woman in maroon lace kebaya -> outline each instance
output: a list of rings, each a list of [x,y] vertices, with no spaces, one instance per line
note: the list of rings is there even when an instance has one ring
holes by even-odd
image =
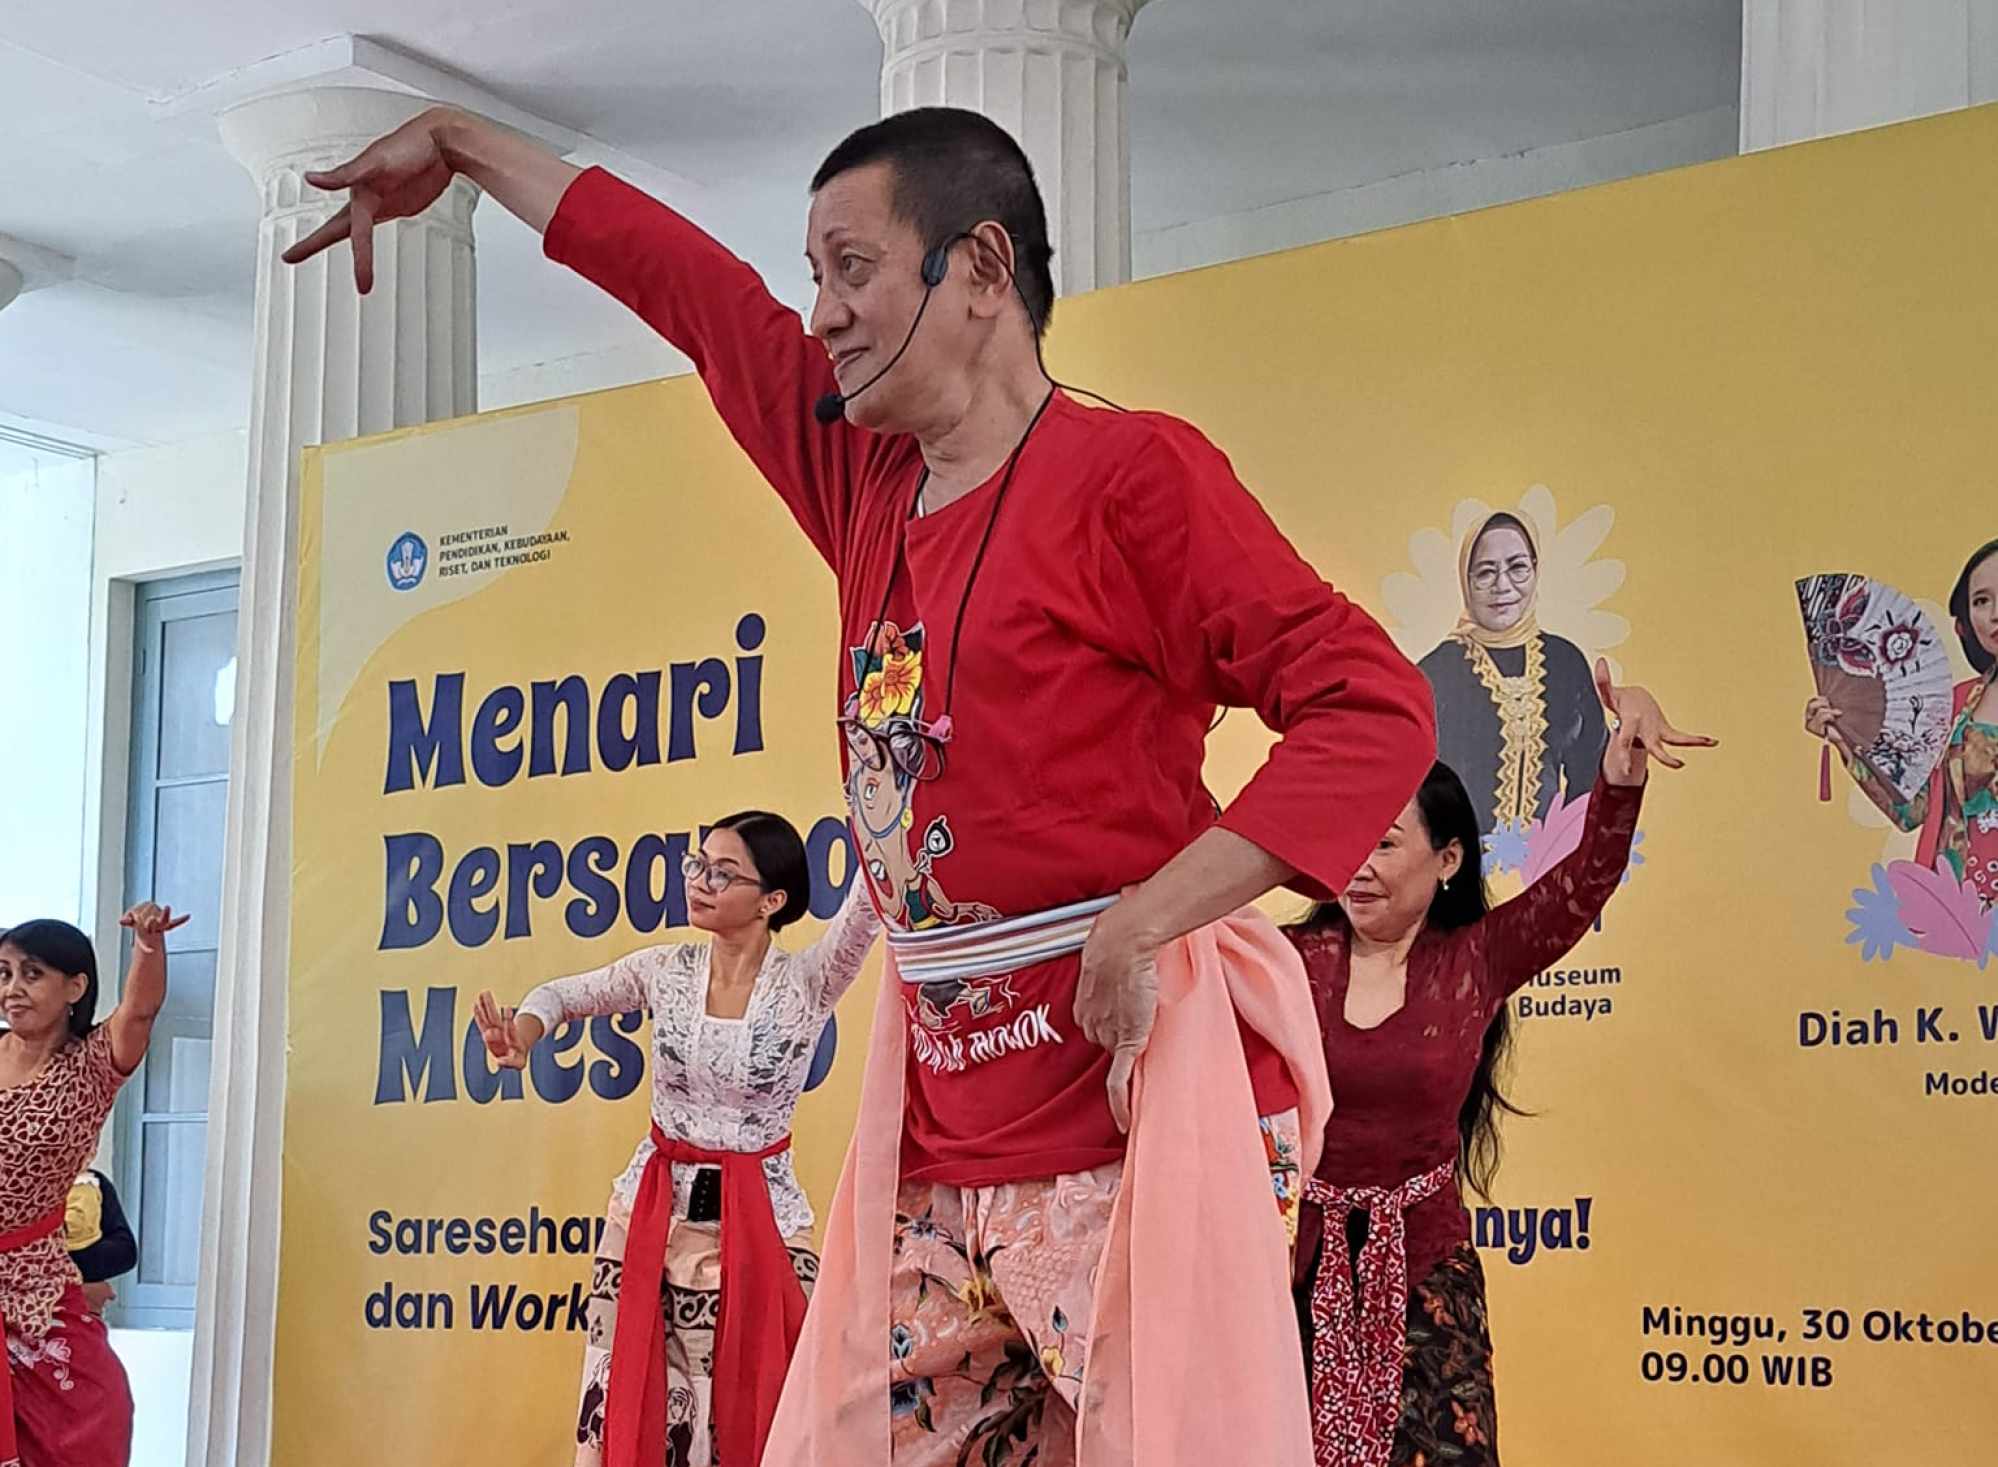
[[[1679,768],[1673,747],[1711,746],[1713,740],[1678,734],[1643,688],[1614,688],[1600,663],[1597,690],[1619,726],[1610,741],[1577,850],[1517,898],[1489,910],[1481,873],[1478,818],[1459,776],[1439,763],[1345,892],[1288,931],[1310,974],[1337,1100],[1317,1174],[1307,1182],[1297,1255],[1297,1300],[1311,1377],[1314,1438],[1319,1467],[1409,1467],[1446,1462],[1476,1467],[1499,1462],[1484,1284],[1459,1186],[1485,1191],[1497,1161],[1496,1116],[1507,1106],[1494,1081],[1508,1041],[1506,999],[1535,974],[1565,955],[1589,930],[1626,871],[1649,760]]]

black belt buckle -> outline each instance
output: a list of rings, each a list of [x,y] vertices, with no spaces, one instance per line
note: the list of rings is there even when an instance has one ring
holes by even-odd
[[[687,1216],[689,1222],[719,1222],[721,1214],[721,1171],[719,1167],[703,1166],[694,1170]]]

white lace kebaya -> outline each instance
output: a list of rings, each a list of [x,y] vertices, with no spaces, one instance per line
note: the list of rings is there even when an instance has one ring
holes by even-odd
[[[795,954],[771,943],[741,1019],[723,1019],[707,1014],[711,946],[703,941],[642,948],[601,969],[543,983],[519,1007],[551,1032],[558,1023],[641,1009],[652,1019],[651,1080],[653,1120],[664,1134],[706,1149],[755,1153],[787,1134],[827,1016],[857,976],[881,926],[863,881],[857,880],[821,940]],[[779,1233],[786,1238],[811,1229],[814,1217],[787,1150],[762,1162]],[[647,1134],[612,1190],[609,1219],[627,1227],[639,1181],[655,1147]],[[695,1166],[674,1164],[673,1218],[686,1219]]]

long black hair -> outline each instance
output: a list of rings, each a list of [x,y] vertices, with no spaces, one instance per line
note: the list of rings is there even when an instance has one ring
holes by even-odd
[[[1981,546],[1967,561],[1951,592],[1948,608],[1954,620],[1961,645],[1972,667],[1980,676],[1989,673],[1994,663],[1994,654],[1984,648],[1970,622],[1970,580],[1985,561],[1998,552],[1998,538]]]
[[[785,901],[768,919],[769,928],[774,933],[809,913],[810,895],[809,863],[805,845],[797,829],[785,817],[766,811],[751,810],[734,813],[714,822],[710,828],[733,831],[747,845],[766,892],[783,894]]]
[[[84,996],[70,1007],[69,1027],[73,1036],[80,1038],[87,1035],[93,1027],[100,989],[97,960],[93,945],[84,933],[69,923],[54,919],[35,919],[0,932],[0,942],[14,947],[46,967],[66,975],[83,975],[87,984]]]
[[[1435,762],[1415,798],[1431,849],[1441,851],[1455,841],[1463,852],[1462,865],[1449,881],[1438,888],[1427,913],[1426,926],[1441,931],[1460,929],[1482,921],[1491,907],[1482,872],[1482,843],[1475,808],[1459,776],[1448,765]],[[1478,1066],[1456,1122],[1461,1144],[1457,1171],[1460,1183],[1487,1199],[1502,1155],[1500,1113],[1527,1115],[1499,1087],[1510,1068],[1512,1033],[1509,1008],[1502,1004],[1483,1035]],[[1334,901],[1316,905],[1304,923],[1307,929],[1346,929],[1345,911]]]

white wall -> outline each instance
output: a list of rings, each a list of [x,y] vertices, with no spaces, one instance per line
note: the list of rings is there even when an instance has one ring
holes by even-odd
[[[1998,10],[1991,0],[1744,0],[1740,150],[1745,153],[1997,101],[1998,97]]]
[[[647,339],[605,350],[581,353],[480,375],[479,404],[483,412],[622,386],[690,372],[692,363],[674,347],[647,332]]]
[[[1182,271],[1728,157],[1738,153],[1739,109],[1731,104],[1621,132],[1516,153],[1469,157],[1451,164],[1326,193],[1303,196],[1257,209],[1140,232],[1133,238],[1133,276],[1138,279]],[[631,340],[617,346],[481,374],[480,404],[492,409],[644,381],[690,370],[684,356],[636,328]]]
[[[87,639],[80,629],[72,648],[87,647],[87,734],[78,742],[80,786],[71,812],[82,810],[82,904],[89,915],[100,951],[116,951],[122,891],[133,659],[133,587],[140,582],[234,564],[240,556],[247,475],[246,436],[238,432],[164,447],[105,454],[97,461],[93,555],[87,560],[82,583],[89,614]],[[133,1467],[182,1467],[185,1457],[192,1340],[190,1331],[113,1330],[112,1341],[130,1377],[135,1403]],[[98,1165],[109,1166],[111,1135],[108,1131]]]
[[[111,1330],[112,1347],[125,1367],[134,1397],[134,1435],[130,1467],[182,1467],[185,1457],[193,1333],[189,1331]]]
[[[34,917],[82,919],[86,844],[83,820],[88,716],[88,670],[83,653],[90,636],[93,461],[36,453],[8,456],[13,470],[0,479],[0,681],[7,707],[0,728],[0,926]]]
[[[0,670],[9,706],[0,727],[0,925],[31,916],[57,916],[92,929],[101,952],[116,953],[131,660],[131,581],[225,563],[239,552],[245,468],[242,435],[95,460],[9,452],[0,484]],[[111,1338],[131,1381],[135,1402],[133,1467],[180,1467],[184,1459],[192,1340],[190,1332],[114,1330]],[[107,803],[106,770],[117,776]]]
[[[1683,166],[1736,155],[1739,109],[1726,106],[1623,132],[1516,153],[1477,158],[1242,212],[1140,233],[1133,240],[1134,279],[1167,274]]]
[[[99,458],[97,509],[97,576],[143,579],[230,563],[240,555],[247,474],[247,445],[244,433],[233,432],[155,448],[106,453]]]
[[[89,573],[88,724],[83,753],[88,776],[80,803],[85,835],[83,901],[101,949],[114,939],[121,909],[132,677],[133,586],[139,582],[234,564],[240,558],[247,477],[246,435],[233,433],[162,447],[107,454],[98,459],[95,505],[95,551]]]

